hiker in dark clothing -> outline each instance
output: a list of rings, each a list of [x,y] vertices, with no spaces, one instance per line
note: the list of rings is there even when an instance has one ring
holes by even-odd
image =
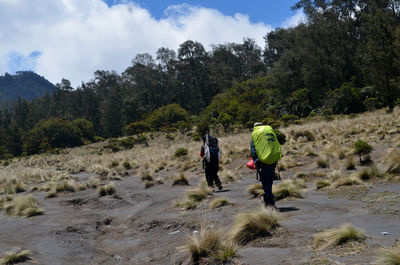
[[[252,138],[250,146],[251,150],[251,156],[254,161],[256,166],[260,182],[261,181],[264,192],[263,196],[264,204],[267,206],[274,207],[275,205],[274,196],[272,190],[273,181],[275,174],[275,170],[277,163],[277,161],[270,164],[262,163],[258,158],[255,145]],[[261,123],[254,123],[254,129],[258,126],[266,126]],[[274,133],[272,139],[269,140],[273,142],[277,140]],[[276,155],[280,158],[281,154],[280,153],[280,145],[279,148],[279,153]]]
[[[218,139],[208,134],[203,137],[203,144],[201,148],[200,155],[203,159],[203,167],[205,170],[206,180],[209,187],[213,188],[215,183],[219,190],[222,190],[222,186],[217,174],[219,170],[219,154]]]

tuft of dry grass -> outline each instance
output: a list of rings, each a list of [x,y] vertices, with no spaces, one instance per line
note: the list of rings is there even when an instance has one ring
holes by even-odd
[[[331,181],[329,180],[324,179],[322,180],[318,180],[314,183],[316,188],[317,189],[321,189],[325,187],[327,187],[331,185]]]
[[[205,199],[207,196],[208,195],[212,194],[212,189],[207,186],[207,183],[203,182],[199,184],[197,188],[188,190],[187,194],[187,198],[190,200],[197,202],[199,202]]]
[[[353,241],[360,242],[364,241],[366,238],[363,230],[358,230],[351,224],[347,223],[342,225],[337,229],[330,229],[317,233],[313,238],[313,248],[319,248],[324,249],[345,244],[345,243]]]
[[[186,250],[190,253],[193,264],[200,264],[202,258],[206,258],[218,264],[225,264],[229,262],[234,258],[237,257],[237,248],[236,244],[229,240],[224,240],[222,231],[209,225],[203,225],[200,229],[200,231],[195,234],[190,236],[186,244],[180,248],[182,250]]]
[[[188,241],[184,247],[185,249],[189,250],[192,259],[194,264],[198,264],[200,259],[204,257],[210,256],[211,253],[216,252],[220,248],[222,241],[222,233],[217,230],[207,226],[200,229],[199,233],[191,236]]]
[[[100,186],[98,189],[98,194],[101,196],[111,195],[116,193],[116,187],[114,183],[115,182],[110,182],[110,183],[104,186]]]
[[[361,185],[362,183],[361,179],[356,175],[352,175],[350,176],[344,176],[339,178],[333,182],[332,186],[335,188],[342,186],[348,186],[357,185]]]
[[[256,238],[270,235],[273,230],[279,225],[279,221],[281,218],[280,214],[275,210],[269,207],[268,208],[262,207],[252,212],[239,214],[235,218],[234,223],[229,235],[233,242],[243,245],[252,240]]]
[[[33,196],[18,196],[20,197],[15,197],[10,201],[4,204],[4,209],[7,215],[15,216],[30,217],[44,214],[44,210],[40,208],[38,208],[37,201]]]
[[[398,148],[394,148],[389,150],[385,156],[384,161],[387,165],[386,173],[395,174],[399,174],[400,172],[400,151]]]
[[[149,170],[144,170],[140,172],[140,176],[142,181],[153,181],[153,178]]]
[[[328,168],[329,166],[329,158],[326,156],[319,156],[319,158],[317,160],[317,164],[319,168]]]
[[[172,186],[181,185],[189,185],[189,181],[188,180],[184,174],[185,173],[179,173],[181,174],[178,177],[174,177],[173,180]]]
[[[353,158],[354,157],[349,157],[344,161],[344,165],[345,169],[350,170],[355,170],[356,168],[356,164]]]
[[[97,188],[99,184],[99,179],[97,177],[93,176],[91,176],[87,182],[88,189],[89,188]]]
[[[16,183],[14,188],[16,193],[20,193],[26,191],[26,188],[24,184],[21,180],[18,180]]]
[[[181,200],[183,201],[175,201],[173,206],[181,208],[185,210],[188,210],[195,209],[199,203],[192,200],[186,199]]]
[[[235,177],[234,179],[233,175],[231,171],[224,171],[224,173],[222,175],[222,179],[224,183],[236,182],[235,181]]]
[[[272,190],[275,197],[275,200],[281,200],[288,197],[303,198],[303,195],[301,190],[304,186],[298,182],[290,180],[285,180],[277,186],[273,186],[273,190]]]
[[[18,250],[13,250],[5,253],[0,260],[0,265],[7,265],[14,264],[27,261],[31,259],[28,257],[32,254],[31,251],[27,250],[20,250],[16,249]]]
[[[398,245],[394,247],[389,249],[383,249],[376,263],[378,264],[385,265],[400,265],[400,245]]]
[[[153,186],[154,186],[154,182],[152,181],[145,181],[144,183],[145,189],[147,189]]]
[[[262,184],[260,183],[255,183],[247,187],[246,192],[248,194],[254,196],[252,197],[257,197],[263,194],[264,194],[264,189],[263,191]]]
[[[73,192],[77,191],[78,189],[76,182],[73,180],[64,180],[62,181],[56,185],[55,190],[58,192],[62,192],[66,191]]]
[[[217,208],[225,206],[231,204],[227,198],[218,198],[214,199],[214,200],[210,202],[210,208],[214,209]]]

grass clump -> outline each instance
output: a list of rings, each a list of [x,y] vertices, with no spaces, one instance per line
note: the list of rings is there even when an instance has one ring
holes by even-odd
[[[87,182],[88,189],[89,188],[97,188],[99,184],[99,179],[97,177],[93,176],[91,176]]]
[[[144,182],[145,188],[146,189],[147,189],[153,186],[154,186],[154,182],[152,181],[146,181]]]
[[[174,177],[173,180],[172,186],[181,185],[189,185],[189,182],[185,175],[183,173],[179,173],[181,174],[177,177]]]
[[[388,265],[400,265],[400,245],[398,245],[390,249],[386,249],[382,250],[380,255],[377,261],[377,264]]]
[[[57,184],[55,188],[56,191],[59,192],[69,191],[70,192],[74,192],[78,190],[77,184],[72,180],[63,180],[63,181]]]
[[[246,192],[246,193],[250,195],[254,198],[255,197],[257,197],[263,194],[264,194],[264,189],[263,191],[262,184],[260,183],[255,183],[247,187]]]
[[[181,208],[185,210],[189,210],[194,209],[197,207],[198,203],[192,200],[187,199],[183,199],[185,200],[179,201],[174,202],[174,206],[177,207]]]
[[[200,264],[201,258],[209,258],[215,262],[218,262],[218,264],[224,264],[228,262],[237,256],[237,249],[235,244],[231,242],[224,241],[221,230],[216,229],[209,226],[203,226],[197,234],[190,236],[189,240],[183,247],[183,249],[188,250],[190,253],[193,264]]]
[[[193,189],[190,189],[187,194],[187,198],[190,200],[197,202],[199,202],[205,199],[207,196],[208,195],[212,194],[212,192],[211,188],[209,188],[205,182],[203,182],[199,184],[197,188]]]
[[[329,166],[329,161],[328,157],[324,156],[319,156],[319,158],[317,160],[317,164],[319,168],[328,168]]]
[[[313,238],[313,247],[320,248],[324,249],[337,246],[342,245],[349,242],[361,242],[365,240],[365,236],[363,230],[358,230],[351,224],[343,224],[337,229],[329,229],[316,234]]]
[[[352,157],[350,157],[346,159],[344,163],[344,167],[348,170],[354,170],[356,169],[356,165]]]
[[[114,183],[115,182],[110,182],[110,183],[104,186],[100,186],[98,189],[98,192],[100,196],[102,196],[111,195],[116,193],[116,187]]]
[[[188,150],[185,148],[183,147],[181,147],[177,149],[174,154],[174,157],[182,157],[187,155],[188,154]]]
[[[387,165],[386,173],[395,174],[399,174],[400,172],[400,150],[396,148],[389,150],[385,156],[384,161]]]
[[[308,140],[306,141],[313,141],[315,140],[315,136],[314,135],[311,131],[307,130],[299,130],[294,133],[294,138],[297,139],[300,137],[304,137]]]
[[[29,256],[31,255],[31,251],[27,250],[12,250],[14,251],[7,252],[4,254],[0,260],[0,265],[5,265],[14,264],[27,261],[30,260]]]
[[[231,204],[228,199],[224,198],[217,198],[212,201],[211,200],[210,207],[211,208],[213,209],[225,206]]]
[[[358,176],[354,175],[350,176],[344,176],[339,178],[333,182],[332,186],[335,188],[342,186],[347,186],[358,185],[362,184],[362,182]]]
[[[142,170],[140,174],[142,181],[153,181],[153,178],[149,170]]]
[[[52,191],[50,191],[46,193],[45,198],[45,199],[54,198],[58,196],[56,191],[54,190]]]
[[[17,181],[14,188],[16,193],[20,193],[26,191],[26,188],[23,182],[19,180],[20,181]]]
[[[122,164],[123,167],[127,170],[132,169],[132,168],[131,164],[127,161],[124,161]]]
[[[281,200],[288,197],[301,198],[303,198],[302,191],[301,192],[302,186],[298,183],[294,181],[288,180],[286,180],[277,186],[273,186],[273,193],[275,197],[275,200]]]
[[[279,214],[275,209],[262,207],[252,212],[240,214],[236,216],[234,222],[233,227],[229,234],[231,239],[236,243],[243,245],[250,241],[255,239],[261,237],[267,236],[271,234],[272,230],[279,226],[279,221],[281,218]]]
[[[30,196],[21,196],[17,197],[14,197],[11,201],[4,204],[4,209],[6,214],[9,215],[13,216],[30,217],[44,214],[44,210],[40,208],[38,208],[37,201],[34,197]]]
[[[329,180],[319,180],[315,182],[315,185],[316,189],[321,189],[325,187],[327,187],[331,185],[331,181]]]

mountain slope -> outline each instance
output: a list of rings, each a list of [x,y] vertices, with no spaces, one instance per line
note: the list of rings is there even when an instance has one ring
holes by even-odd
[[[19,96],[24,99],[31,99],[44,96],[46,92],[50,92],[49,93],[55,89],[55,86],[43,77],[33,72],[29,71],[22,71],[15,74],[16,75],[11,75],[7,73],[0,77],[0,102],[8,102],[17,100]]]

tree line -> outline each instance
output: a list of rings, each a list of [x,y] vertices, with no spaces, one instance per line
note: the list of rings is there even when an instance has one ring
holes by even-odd
[[[120,74],[110,71],[95,71],[93,79],[73,89],[69,81],[64,79],[56,87],[55,91],[35,100],[20,100],[0,111],[0,154],[18,155],[37,152],[42,149],[29,149],[34,138],[43,146],[58,147],[49,143],[48,131],[64,131],[51,123],[72,126],[82,141],[69,140],[76,145],[85,142],[84,131],[90,127],[90,134],[107,138],[171,127],[188,128],[201,120],[222,124],[226,129],[235,124],[241,126],[262,120],[269,122],[319,114],[357,113],[387,106],[390,112],[399,101],[400,43],[400,1],[390,0],[301,0],[292,8],[304,10],[307,20],[293,28],[278,28],[265,35],[265,48],[260,47],[251,39],[244,39],[242,43],[215,44],[208,52],[201,43],[189,40],[181,44],[177,51],[166,48],[159,48],[154,57],[146,53],[136,55],[131,65]]]

